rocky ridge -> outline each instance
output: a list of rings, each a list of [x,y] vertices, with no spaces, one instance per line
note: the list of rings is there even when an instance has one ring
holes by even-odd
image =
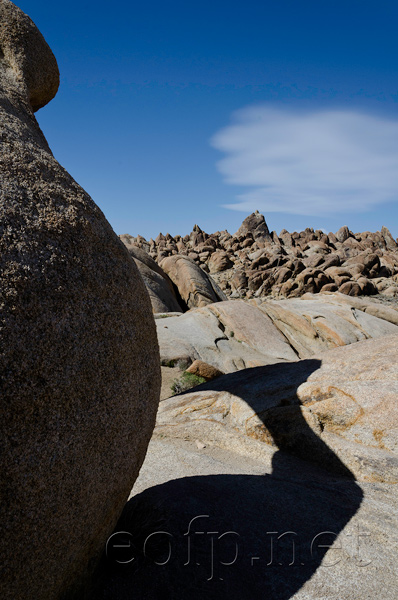
[[[202,279],[215,281],[221,291],[227,298],[298,297],[305,293],[332,292],[337,291],[348,296],[365,296],[382,294],[386,297],[398,297],[398,243],[385,226],[378,232],[353,233],[344,225],[334,234],[308,228],[301,232],[290,233],[283,229],[278,236],[275,231],[269,232],[264,216],[256,212],[247,217],[234,235],[224,231],[208,234],[195,225],[192,232],[184,237],[159,234],[157,238],[148,241],[141,236],[135,237],[125,234],[120,237],[128,247],[135,246],[145,251],[171,278],[178,289],[183,275],[177,276],[178,271],[189,263],[191,270],[196,266],[203,272]],[[202,305],[191,300],[189,307]],[[207,297],[207,302],[215,301]],[[169,274],[173,270],[174,278]]]

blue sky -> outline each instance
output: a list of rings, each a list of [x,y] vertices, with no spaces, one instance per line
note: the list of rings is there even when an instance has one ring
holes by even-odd
[[[270,229],[300,230],[308,226],[335,231],[345,223],[354,231],[379,230],[384,223],[398,237],[398,38],[396,31],[398,4],[393,1],[340,0],[202,1],[93,2],[84,0],[55,3],[39,0],[22,0],[17,4],[36,22],[55,54],[61,71],[61,85],[57,97],[36,115],[57,159],[93,197],[117,232],[156,238],[157,233],[188,234],[196,222],[208,232],[224,229],[235,232],[246,215],[256,208],[263,212]]]

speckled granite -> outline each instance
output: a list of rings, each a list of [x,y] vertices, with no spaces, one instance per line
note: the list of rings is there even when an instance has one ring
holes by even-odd
[[[141,466],[154,425],[160,386],[159,355],[150,301],[138,271],[125,248],[93,201],[55,160],[32,113],[56,95],[59,76],[55,57],[30,19],[8,0],[0,1],[0,357],[1,392],[0,561],[0,598],[18,600],[67,598],[80,591],[122,509]]]

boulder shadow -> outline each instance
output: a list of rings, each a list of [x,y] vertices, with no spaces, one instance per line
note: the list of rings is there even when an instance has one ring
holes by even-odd
[[[128,502],[115,529],[116,534],[107,545],[92,597],[99,600],[168,599],[216,599],[241,600],[247,598],[281,600],[292,598],[318,569],[337,568],[340,560],[347,560],[348,554],[330,546],[340,533],[339,546],[344,548],[344,529],[360,507],[363,494],[352,473],[308,425],[300,410],[291,410],[300,405],[296,390],[322,363],[318,360],[304,360],[297,363],[285,363],[246,370],[243,380],[241,371],[200,386],[201,390],[232,391],[254,409],[277,446],[272,462],[272,473],[263,475],[229,474],[185,477],[146,489]],[[265,406],[264,398],[278,389],[283,390],[281,410],[273,411]],[[294,429],[294,436],[289,435],[289,429]]]

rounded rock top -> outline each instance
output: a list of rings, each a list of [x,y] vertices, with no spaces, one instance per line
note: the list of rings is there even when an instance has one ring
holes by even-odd
[[[37,111],[51,101],[56,94],[59,86],[59,72],[56,59],[41,33],[29,17],[9,0],[0,0],[0,65],[11,69],[18,83],[26,90],[26,94],[33,111]]]

